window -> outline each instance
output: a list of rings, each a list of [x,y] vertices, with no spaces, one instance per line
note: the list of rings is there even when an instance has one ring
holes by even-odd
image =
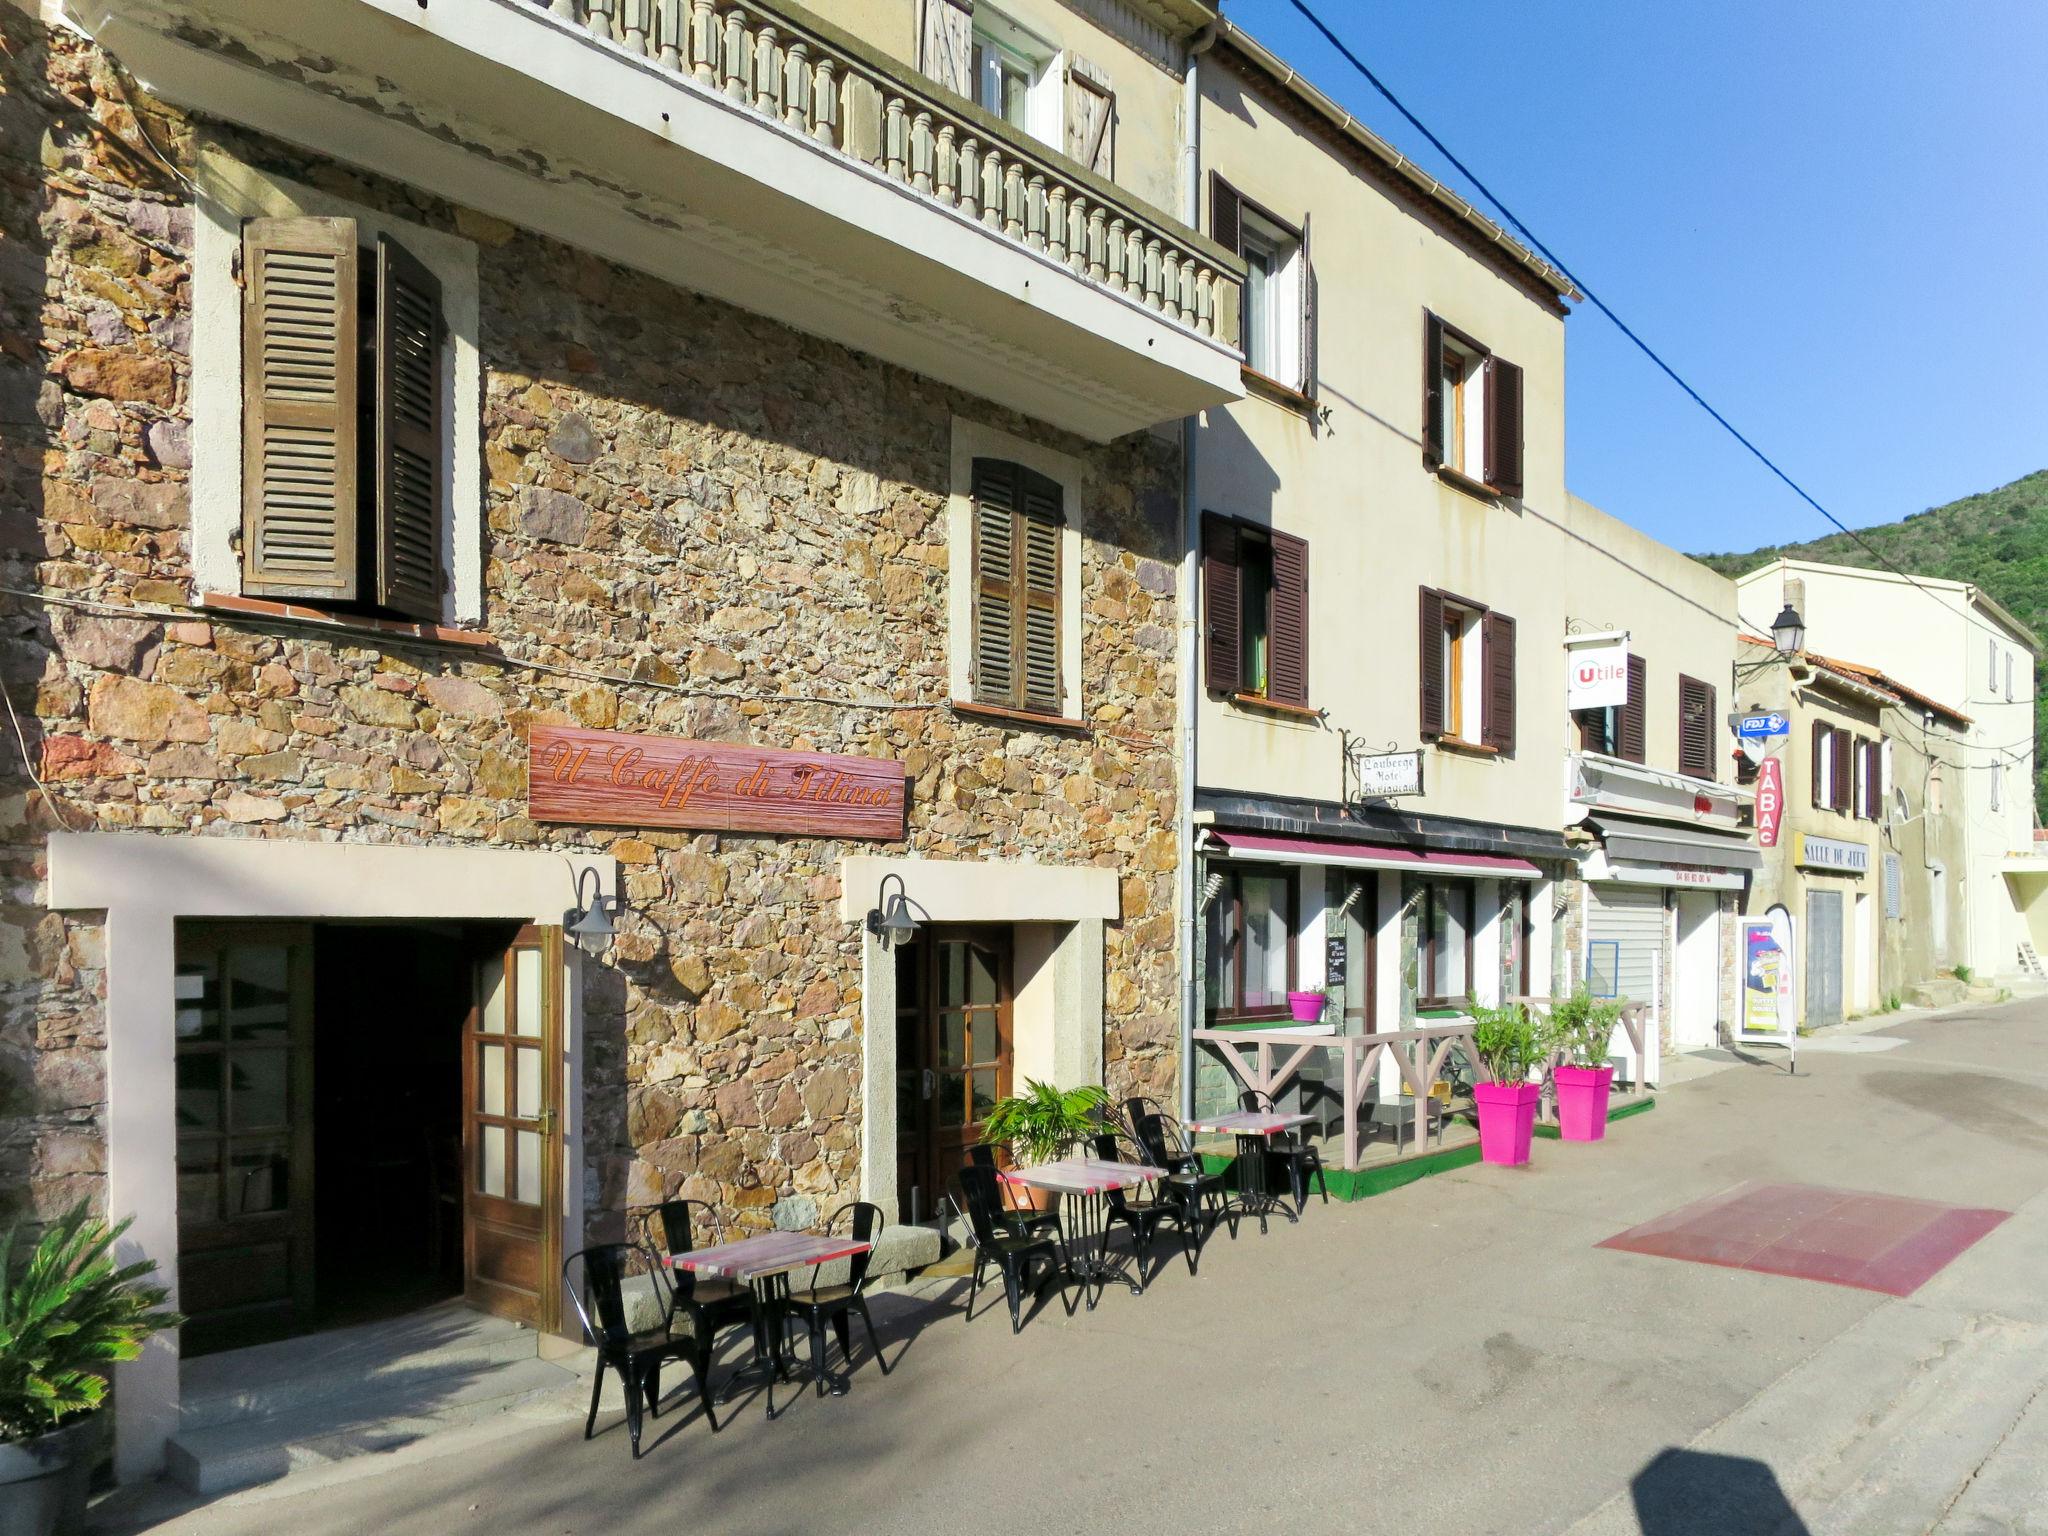
[[[1505,754],[1513,752],[1515,743],[1516,685],[1515,622],[1510,617],[1436,589],[1420,590],[1420,666],[1421,732],[1424,738],[1484,747]]]
[[[1995,694],[1999,680],[1999,649],[1995,638],[1987,638],[1989,675],[1988,686]]]
[[[1471,957],[1475,884],[1466,880],[1433,880],[1424,883],[1422,898],[1418,905],[1417,1007],[1441,1007],[1462,1003],[1471,997]]]
[[[1049,715],[1060,715],[1065,701],[1060,660],[1062,630],[1060,610],[1064,495],[1059,483],[1022,465],[993,457],[973,460],[973,701]]]
[[[1581,751],[1614,757],[1638,763],[1646,762],[1647,663],[1641,655],[1632,653],[1627,658],[1627,699],[1623,705],[1573,711],[1572,715]]]
[[[254,218],[242,226],[242,589],[245,595],[310,598],[437,623],[450,579],[444,537],[443,447],[451,429],[439,280],[388,234],[366,242],[356,220],[342,217]]]
[[[1865,739],[1858,737],[1853,740],[1852,752],[1853,774],[1853,790],[1851,814],[1860,820],[1870,818],[1870,777],[1871,771],[1870,750],[1873,744]]]
[[[1815,721],[1812,736],[1811,797],[1813,807],[1838,811],[1851,811],[1856,802],[1853,797],[1856,769],[1852,763],[1852,739],[1850,733],[1821,721]]]
[[[1293,874],[1217,863],[1210,869],[1223,877],[1222,888],[1207,910],[1206,1001],[1211,1016],[1222,1019],[1272,1017],[1284,1014],[1295,973],[1295,907]]]
[[[1242,256],[1248,268],[1239,323],[1247,367],[1260,376],[1304,396],[1314,396],[1316,386],[1314,273],[1309,258],[1309,220],[1305,214],[1298,230],[1248,200],[1222,178],[1212,173],[1211,233],[1218,243]]]
[[[1209,692],[1301,709],[1308,709],[1308,544],[1297,537],[1211,512],[1203,517],[1204,667]]]
[[[2008,651],[2004,656],[2004,697],[2009,702],[2015,699],[2014,673],[2014,656]]]
[[[1038,71],[1033,62],[982,25],[975,25],[972,36],[972,99],[987,111],[1022,130],[1028,130],[1031,89]]]
[[[1716,778],[1716,725],[1717,690],[1711,685],[1682,674],[1679,680],[1679,769],[1682,774],[1709,780]]]
[[[1422,454],[1427,468],[1483,484],[1505,496],[1519,497],[1523,492],[1523,379],[1520,367],[1492,355],[1484,346],[1435,315],[1425,312]]]

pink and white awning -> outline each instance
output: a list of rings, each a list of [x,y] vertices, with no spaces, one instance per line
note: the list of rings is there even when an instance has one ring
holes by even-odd
[[[1399,848],[1385,845],[1336,839],[1304,838],[1211,829],[1206,835],[1210,845],[1232,858],[1255,862],[1330,865],[1379,869],[1411,870],[1417,873],[1492,879],[1541,880],[1545,873],[1535,864],[1519,858]]]

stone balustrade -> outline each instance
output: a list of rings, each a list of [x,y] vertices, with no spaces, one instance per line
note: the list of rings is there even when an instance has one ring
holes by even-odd
[[[534,4],[707,90],[714,90],[836,151],[868,164],[894,180],[1066,265],[1076,276],[1129,296],[1168,320],[1237,349],[1241,275],[1175,223],[1159,217],[1105,181],[933,83],[897,74],[884,58],[815,19],[800,18],[793,10],[725,0],[530,0]]]

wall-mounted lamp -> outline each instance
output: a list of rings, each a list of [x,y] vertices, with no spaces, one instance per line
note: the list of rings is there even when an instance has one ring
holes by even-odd
[[[1804,649],[1806,629],[1802,616],[1788,600],[1772,625],[1772,639],[1779,656],[1788,658]]]
[[[868,913],[866,920],[867,930],[891,948],[906,942],[914,936],[919,922],[908,901],[901,875],[891,872],[884,875],[878,889],[877,906]],[[888,893],[892,880],[896,887],[894,895]]]
[[[564,916],[565,929],[572,940],[587,952],[594,955],[600,953],[614,936],[615,928],[602,891],[602,876],[595,866],[586,865],[577,873],[575,905]],[[584,900],[585,876],[590,880],[591,892],[588,902]]]
[[[1214,903],[1224,888],[1225,876],[1220,872],[1212,871],[1206,876],[1201,893],[1199,905],[1204,910]]]

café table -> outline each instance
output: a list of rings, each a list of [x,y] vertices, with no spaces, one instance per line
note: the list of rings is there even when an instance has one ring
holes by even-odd
[[[1315,1117],[1305,1113],[1280,1113],[1261,1111],[1238,1111],[1186,1122],[1189,1132],[1232,1135],[1236,1141],[1237,1191],[1226,1208],[1258,1217],[1262,1234],[1267,1231],[1267,1217],[1276,1211],[1292,1222],[1298,1222],[1297,1214],[1288,1208],[1284,1200],[1268,1192],[1268,1149],[1272,1137],[1311,1121]]]
[[[700,1275],[737,1281],[747,1286],[755,1340],[755,1358],[734,1372],[719,1400],[728,1402],[743,1385],[766,1382],[766,1411],[769,1421],[779,1417],[772,1392],[776,1381],[791,1381],[784,1355],[784,1324],[791,1271],[867,1252],[873,1244],[844,1235],[776,1231],[668,1257],[668,1263]],[[813,1361],[813,1372],[827,1382],[833,1396],[846,1394],[845,1374],[830,1372],[822,1359]]]
[[[1108,1235],[1108,1195],[1113,1191],[1131,1188],[1165,1176],[1167,1170],[1149,1165],[1076,1156],[1037,1166],[1004,1171],[1000,1176],[1005,1182],[1057,1192],[1066,1197],[1062,1226],[1064,1275],[1079,1283],[1092,1311],[1110,1279],[1120,1280],[1135,1294],[1142,1294],[1142,1285],[1110,1257]]]

